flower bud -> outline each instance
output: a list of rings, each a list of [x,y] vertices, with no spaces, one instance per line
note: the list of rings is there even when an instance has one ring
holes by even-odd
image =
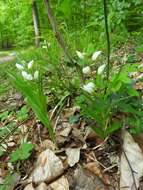
[[[106,66],[106,64],[101,65],[98,69],[97,72],[100,76],[102,73],[103,73]]]
[[[35,71],[34,74],[34,79],[37,80],[39,76],[39,71]]]
[[[79,52],[81,51],[76,51],[76,53],[79,58],[79,59],[83,60],[84,58],[84,53]]]
[[[28,69],[31,69],[33,65],[34,61],[35,60],[33,60],[29,62],[28,65]]]
[[[95,84],[92,82],[87,83],[89,84],[83,85],[83,88],[82,89],[87,92],[89,93],[93,93],[94,92]]]
[[[90,74],[91,72],[91,68],[88,66],[84,67],[82,70],[83,74]]]
[[[20,64],[16,63],[16,65],[17,69],[22,70],[24,70],[24,67]]]
[[[33,79],[32,75],[27,73],[26,71],[22,71],[22,75],[24,79],[29,80],[33,80]]]
[[[101,53],[101,51],[97,51],[93,53],[92,57],[92,61],[95,61]]]

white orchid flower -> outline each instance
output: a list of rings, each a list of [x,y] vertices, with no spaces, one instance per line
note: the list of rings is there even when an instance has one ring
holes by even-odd
[[[43,49],[47,49],[47,46],[45,45],[42,46]]]
[[[95,61],[102,52],[101,51],[97,51],[93,53],[92,57],[92,61]]]
[[[101,65],[98,69],[97,72],[100,76],[102,73],[103,73],[106,66],[106,64]]]
[[[16,63],[16,66],[18,70],[24,70],[24,67],[20,64]]]
[[[35,71],[34,74],[34,79],[37,80],[39,76],[39,71]]]
[[[94,92],[95,84],[92,82],[87,83],[89,84],[83,85],[82,89],[87,92],[89,93],[93,93]]]
[[[29,80],[33,80],[33,79],[32,75],[27,73],[26,71],[22,71],[22,75],[24,79]]]
[[[91,72],[91,68],[88,66],[84,67],[82,70],[83,74],[90,74]]]
[[[138,66],[139,70],[141,68],[143,68],[143,63]]]
[[[76,53],[79,59],[83,60],[84,58],[84,53],[79,52],[81,51],[76,51]]]
[[[50,41],[49,43],[48,41],[47,46],[50,47],[51,45]]]
[[[28,65],[28,69],[31,69],[33,65],[34,61],[35,60],[33,60],[29,62]]]

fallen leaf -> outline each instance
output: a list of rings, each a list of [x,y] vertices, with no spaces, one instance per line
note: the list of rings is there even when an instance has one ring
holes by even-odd
[[[43,148],[45,149],[49,149],[53,151],[54,150],[56,149],[55,145],[52,141],[47,139],[48,140],[44,140],[42,144],[43,144]]]
[[[53,190],[69,190],[69,185],[68,181],[66,177],[62,176],[62,177],[57,180],[58,181],[53,182],[50,186],[52,189]]]
[[[64,137],[68,137],[69,133],[70,133],[72,128],[71,128],[70,124],[69,126],[63,129],[60,133],[60,135]]]
[[[120,189],[123,190],[134,190],[138,189],[139,185],[140,178],[143,176],[143,155],[141,150],[139,146],[134,140],[132,136],[126,131],[124,131],[122,135],[123,139],[123,150],[124,150],[121,155],[120,166]]]
[[[143,88],[143,82],[142,81],[140,82],[135,83],[134,88],[137,90],[142,90]]]
[[[82,134],[81,130],[77,129],[78,128],[73,127],[72,134],[73,137],[78,140],[84,143],[85,143],[84,137],[83,136],[83,132]]]
[[[75,164],[79,162],[80,156],[80,148],[67,148],[66,150],[66,154],[68,158],[68,163],[70,167],[74,166]]]
[[[48,149],[47,149],[39,155],[37,162],[36,167],[33,172],[32,177],[33,182],[35,183],[44,182],[44,181],[48,182],[52,180],[57,177],[63,173],[64,169],[62,162],[55,154],[54,152]]]
[[[99,177],[102,178],[102,175],[99,164],[97,163],[99,162],[89,162],[91,163],[87,163],[85,166],[86,170],[87,169]]]
[[[63,110],[61,115],[61,119],[64,120],[64,121],[70,119],[68,118],[76,113],[74,112],[79,112],[80,108],[77,106],[76,106],[72,108],[68,108]]]

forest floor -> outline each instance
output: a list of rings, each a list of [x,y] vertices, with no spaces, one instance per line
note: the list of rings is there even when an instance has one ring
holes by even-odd
[[[56,145],[50,140],[47,129],[43,128],[41,122],[34,117],[31,109],[26,106],[23,97],[15,90],[12,88],[2,94],[0,100],[0,180],[0,184],[4,184],[0,188],[0,190],[63,190],[119,190],[120,188],[121,178],[125,178],[133,183],[133,189],[136,190],[136,183],[138,183],[132,175],[132,166],[124,170],[130,170],[128,176],[125,176],[127,171],[123,172],[125,165],[121,168],[121,158],[123,155],[122,148],[122,141],[125,137],[135,146],[137,146],[137,141],[142,151],[143,151],[142,134],[132,137],[125,133],[122,137],[122,132],[119,132],[103,140],[96,135],[89,127],[90,123],[84,121],[80,114],[80,108],[72,105],[72,97],[65,97],[63,108],[59,111],[60,103],[50,109],[49,114],[56,133]],[[7,55],[0,58],[0,63],[6,64],[14,59],[14,55]],[[141,55],[128,58],[141,64],[142,60]],[[138,154],[137,149],[133,150],[132,154]],[[118,51],[116,56],[121,55],[121,51]],[[143,190],[142,184],[140,184],[140,190]],[[23,147],[19,147],[21,143],[23,143]],[[138,163],[137,159],[132,163]],[[15,152],[11,157],[10,154],[15,151]],[[28,145],[24,142],[29,142],[29,147]],[[142,86],[139,90],[143,90]],[[2,77],[0,83],[3,80]],[[125,157],[123,162],[125,162]]]

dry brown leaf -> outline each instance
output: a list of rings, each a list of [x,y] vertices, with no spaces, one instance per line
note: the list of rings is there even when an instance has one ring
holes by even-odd
[[[64,137],[68,137],[69,133],[70,133],[72,128],[71,128],[70,124],[69,126],[63,129],[60,133],[60,135]]]
[[[143,175],[143,154],[139,146],[134,140],[132,136],[126,131],[124,131],[122,135],[123,137],[123,151],[121,155],[120,166],[120,189],[123,190],[135,190],[139,187],[139,183],[140,179]]]
[[[78,128],[73,127],[72,134],[75,139],[79,140],[84,143],[85,143],[84,137],[83,136],[83,132],[82,134],[81,130],[77,129]]]
[[[67,148],[66,150],[66,154],[68,158],[67,161],[68,159],[68,163],[70,167],[74,166],[75,164],[79,162],[80,156],[80,148]]]
[[[135,82],[134,88],[137,90],[142,90],[143,88],[143,82],[137,82],[136,84]]]
[[[89,162],[91,163],[87,163],[85,166],[86,170],[87,169],[99,177],[102,178],[102,175],[99,164],[96,162]]]
[[[68,181],[66,177],[62,176],[62,177],[57,180],[58,181],[53,182],[50,186],[52,189],[53,190],[69,190],[69,185]]]
[[[67,120],[70,116],[74,115],[76,111],[79,111],[79,107],[78,106],[74,106],[76,107],[64,109],[61,115],[61,119],[63,120]]]
[[[39,155],[37,162],[36,167],[33,172],[32,177],[33,182],[37,183],[46,181],[47,182],[51,181],[52,180],[63,173],[64,169],[62,162],[54,153],[54,152],[48,149],[46,150]]]
[[[45,149],[49,149],[53,151],[56,149],[55,145],[51,140],[47,139],[48,140],[45,140],[42,142],[44,150]]]

